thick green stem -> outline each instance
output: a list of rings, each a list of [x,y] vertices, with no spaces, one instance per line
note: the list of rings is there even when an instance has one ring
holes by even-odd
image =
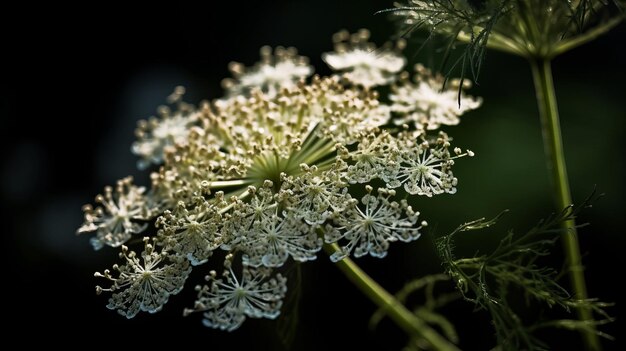
[[[395,323],[411,336],[422,339],[429,343],[433,350],[439,350],[454,351],[459,349],[421,319],[412,313],[392,295],[383,288],[363,271],[350,258],[345,258],[335,263],[339,268],[355,286],[368,297],[373,302],[386,312]],[[330,255],[340,249],[336,244],[324,244],[324,250]]]
[[[552,178],[557,211],[561,211],[572,203],[561,134],[557,104],[552,76],[550,59],[531,59],[531,64],[538,106],[540,114],[545,153],[547,158],[548,168]],[[569,220],[562,223],[563,234],[561,239],[565,254],[567,268],[575,299],[587,299],[587,291],[581,257],[575,221]],[[593,330],[583,331],[583,336],[587,350],[600,350],[601,346],[598,335]],[[592,312],[588,307],[582,306],[577,309],[579,319],[585,321],[593,320]]]

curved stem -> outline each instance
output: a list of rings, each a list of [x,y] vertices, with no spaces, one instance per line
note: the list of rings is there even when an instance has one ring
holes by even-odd
[[[552,76],[550,59],[538,59],[530,61],[536,93],[536,96],[540,114],[545,153],[547,158],[548,168],[552,178],[557,212],[572,204],[561,134],[557,104]],[[561,239],[566,259],[566,265],[575,298],[582,300],[587,299],[587,291],[581,258],[575,220],[564,221],[561,226],[563,230]],[[601,345],[592,323],[592,330],[583,330],[583,336],[587,350],[601,350]],[[593,321],[592,311],[586,306],[580,306],[577,310],[578,318],[583,321]]]
[[[350,281],[373,302],[386,312],[394,322],[412,337],[417,337],[426,341],[431,345],[434,350],[455,351],[461,350],[453,344],[428,325],[428,324],[411,312],[392,295],[371,278],[350,259],[347,257],[335,263],[339,268]],[[341,249],[335,244],[324,244],[324,250],[330,255]]]

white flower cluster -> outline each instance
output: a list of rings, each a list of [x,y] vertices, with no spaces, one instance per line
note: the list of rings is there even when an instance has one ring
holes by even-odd
[[[401,84],[394,87],[394,91],[389,97],[392,102],[391,109],[403,117],[399,118],[394,121],[397,125],[406,124],[412,124],[418,129],[436,130],[442,125],[457,125],[460,121],[459,117],[466,112],[478,108],[482,103],[481,99],[465,95],[464,90],[470,88],[472,84],[467,80],[461,81],[453,78],[447,85],[442,75],[435,75],[421,64],[417,64],[415,68],[416,74],[413,83],[402,76]]]
[[[260,51],[261,61],[252,67],[246,68],[243,64],[236,62],[231,62],[228,67],[234,78],[223,79],[222,84],[226,91],[228,97],[240,95],[248,95],[253,89],[261,89],[267,97],[274,97],[281,89],[294,87],[297,82],[310,76],[313,72],[313,67],[308,64],[308,58],[297,55],[297,50],[291,47],[289,48],[278,47],[272,52],[272,48],[268,46],[263,46]]]
[[[385,257],[391,242],[407,242],[420,238],[420,230],[427,224],[409,204],[411,197],[456,193],[457,180],[452,173],[454,159],[474,153],[456,148],[450,153],[450,139],[444,132],[428,133],[465,111],[451,109],[448,98],[432,98],[439,87],[427,86],[439,80],[424,78],[410,84],[401,78],[405,59],[393,50],[360,45],[369,35],[364,30],[351,36],[343,32],[336,37],[342,43],[348,39],[353,45],[340,45],[341,50],[323,56],[331,67],[348,73],[339,76],[306,78],[313,71],[293,49],[262,50],[262,61],[252,68],[234,67],[235,79],[227,82],[227,96],[197,107],[181,102],[182,89],[178,88],[169,100],[177,106],[174,112],[163,108],[159,116],[140,124],[134,150],[142,159],[141,167],[153,163],[161,166],[151,174],[152,184],[148,190],[132,184],[132,179],[127,177],[95,199],[100,207],[85,206],[85,222],[78,233],[95,232],[93,247],[120,247],[123,263],[96,275],[112,281],[110,288],[97,287],[97,292],[112,292],[108,307],[130,318],[140,311],[156,312],[181,289],[192,268],[208,271],[206,284],[196,286],[198,296],[194,306],[184,312],[203,312],[205,326],[231,331],[239,327],[246,318],[277,318],[287,287],[285,278],[279,272],[288,264],[315,260],[323,245],[337,243],[341,249],[329,258],[335,262],[349,255]],[[145,233],[151,222],[157,229],[145,235],[143,249],[139,256],[129,249],[136,234]],[[211,258],[217,252],[226,252],[222,275],[207,267],[216,265]],[[373,87],[399,81],[383,99]],[[428,76],[419,68],[420,77]]]
[[[173,150],[175,145],[184,142],[188,137],[190,130],[190,126],[197,122],[198,116],[193,107],[182,102],[181,99],[185,91],[183,87],[177,87],[173,94],[168,97],[168,102],[173,103],[177,103],[178,107],[176,112],[172,113],[168,107],[164,106],[159,109],[159,117],[153,117],[147,121],[143,120],[139,121],[136,135],[138,139],[132,146],[132,152],[142,158],[137,163],[139,169],[146,169],[152,164],[160,165],[163,161],[164,153],[169,149]]]
[[[406,59],[397,52],[404,47],[404,41],[399,41],[396,43],[397,47],[394,51],[389,50],[377,51],[375,44],[368,42],[371,33],[367,29],[362,29],[356,33],[351,35],[346,31],[341,31],[335,34],[333,38],[335,45],[335,51],[328,53],[322,55],[323,60],[335,71],[343,72],[343,78],[352,83],[367,88],[384,85],[391,83],[395,80],[396,74],[400,72],[406,63]]]

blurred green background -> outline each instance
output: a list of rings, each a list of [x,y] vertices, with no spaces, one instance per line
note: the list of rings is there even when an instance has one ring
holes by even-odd
[[[190,306],[194,293],[189,288],[155,316],[142,315],[130,322],[106,309],[106,297],[95,297],[93,272],[111,266],[115,254],[111,251],[92,252],[87,238],[72,235],[82,221],[80,208],[105,186],[130,173],[145,183],[147,175],[137,171],[130,151],[136,120],[149,117],[176,85],[186,85],[188,102],[221,97],[220,80],[228,76],[227,63],[233,60],[253,65],[262,45],[294,46],[311,59],[317,73],[329,74],[319,55],[332,49],[331,35],[340,29],[371,28],[373,40],[381,44],[393,35],[394,27],[385,15],[373,14],[392,5],[390,1],[284,1],[190,5],[181,3],[135,9],[107,6],[84,10],[57,5],[14,12],[16,17],[35,29],[32,34],[5,23],[1,24],[6,61],[2,68],[2,142],[6,144],[0,170],[2,213],[6,216],[3,257],[9,270],[6,282],[12,300],[4,317],[15,330],[29,328],[59,344],[75,345],[77,332],[88,331],[98,345],[117,345],[122,334],[146,345],[157,345],[164,340],[178,340],[182,344],[200,343],[211,349],[253,347],[257,349],[281,349],[272,321],[249,321],[235,333],[219,332],[202,327],[199,316],[181,318],[182,308]],[[456,145],[473,150],[477,157],[457,161],[458,194],[418,200],[419,209],[430,223],[429,232],[415,243],[393,245],[386,260],[368,258],[357,261],[390,291],[399,290],[408,280],[442,270],[433,249],[432,237],[449,232],[462,222],[511,210],[498,226],[461,243],[459,249],[471,253],[494,241],[509,228],[522,232],[553,211],[549,180],[544,161],[541,134],[529,68],[525,60],[489,51],[479,81],[470,92],[484,99],[483,107],[464,116],[459,126],[447,128]],[[625,42],[626,26],[622,25],[608,35],[558,58],[553,67],[574,201],[583,201],[595,188],[606,195],[582,214],[579,221],[592,223],[580,231],[591,296],[619,303],[611,312],[620,319],[624,318],[623,293],[617,286],[624,266],[624,159]],[[374,331],[368,331],[367,320],[375,308],[325,259],[304,266],[302,295],[294,349],[338,349],[349,348],[398,349],[406,343],[405,335],[387,320]],[[467,349],[487,349],[493,341],[489,322],[468,305],[450,310]],[[435,62],[427,51],[414,56],[413,43],[406,52],[412,62]],[[606,347],[619,349],[622,326],[619,321],[605,328],[619,339]],[[556,334],[547,336],[558,346],[564,341]],[[560,247],[556,248],[553,263],[560,262]],[[578,341],[573,334],[567,340],[575,347]]]

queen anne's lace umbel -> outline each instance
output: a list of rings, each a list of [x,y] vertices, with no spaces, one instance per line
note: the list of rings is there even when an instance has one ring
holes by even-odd
[[[391,242],[416,240],[427,223],[419,218],[419,213],[409,205],[412,197],[456,193],[457,180],[452,171],[455,158],[474,154],[457,148],[450,152],[451,140],[444,131],[432,132],[440,126],[459,122],[452,119],[476,106],[478,100],[468,100],[465,110],[451,107],[447,99],[433,99],[435,79],[422,79],[415,82],[431,89],[410,87],[400,72],[406,61],[395,49],[378,51],[367,41],[369,33],[362,31],[351,36],[343,32],[336,36],[337,52],[323,55],[330,67],[345,73],[340,76],[306,78],[313,72],[306,58],[297,55],[295,49],[262,49],[262,61],[250,69],[237,64],[231,66],[235,79],[226,80],[227,96],[196,107],[183,102],[181,87],[169,98],[175,109],[161,108],[158,117],[140,123],[133,151],[141,157],[140,167],[160,165],[151,175],[152,184],[148,189],[134,185],[127,177],[95,199],[99,207],[85,206],[85,222],[78,233],[95,232],[92,242],[96,249],[106,246],[121,247],[122,264],[95,275],[110,280],[110,288],[97,287],[97,292],[111,292],[108,307],[130,318],[141,311],[156,312],[181,289],[192,268],[207,272],[207,284],[198,286],[197,302],[185,312],[203,312],[205,326],[231,331],[239,327],[246,318],[277,318],[286,290],[286,279],[277,271],[288,264],[315,260],[324,243],[337,243],[342,249],[330,257],[335,262],[349,255],[385,257]],[[216,272],[213,255],[217,251],[227,252],[221,277]],[[381,96],[373,87],[398,82],[390,96]],[[145,237],[141,255],[131,251],[139,233]]]

